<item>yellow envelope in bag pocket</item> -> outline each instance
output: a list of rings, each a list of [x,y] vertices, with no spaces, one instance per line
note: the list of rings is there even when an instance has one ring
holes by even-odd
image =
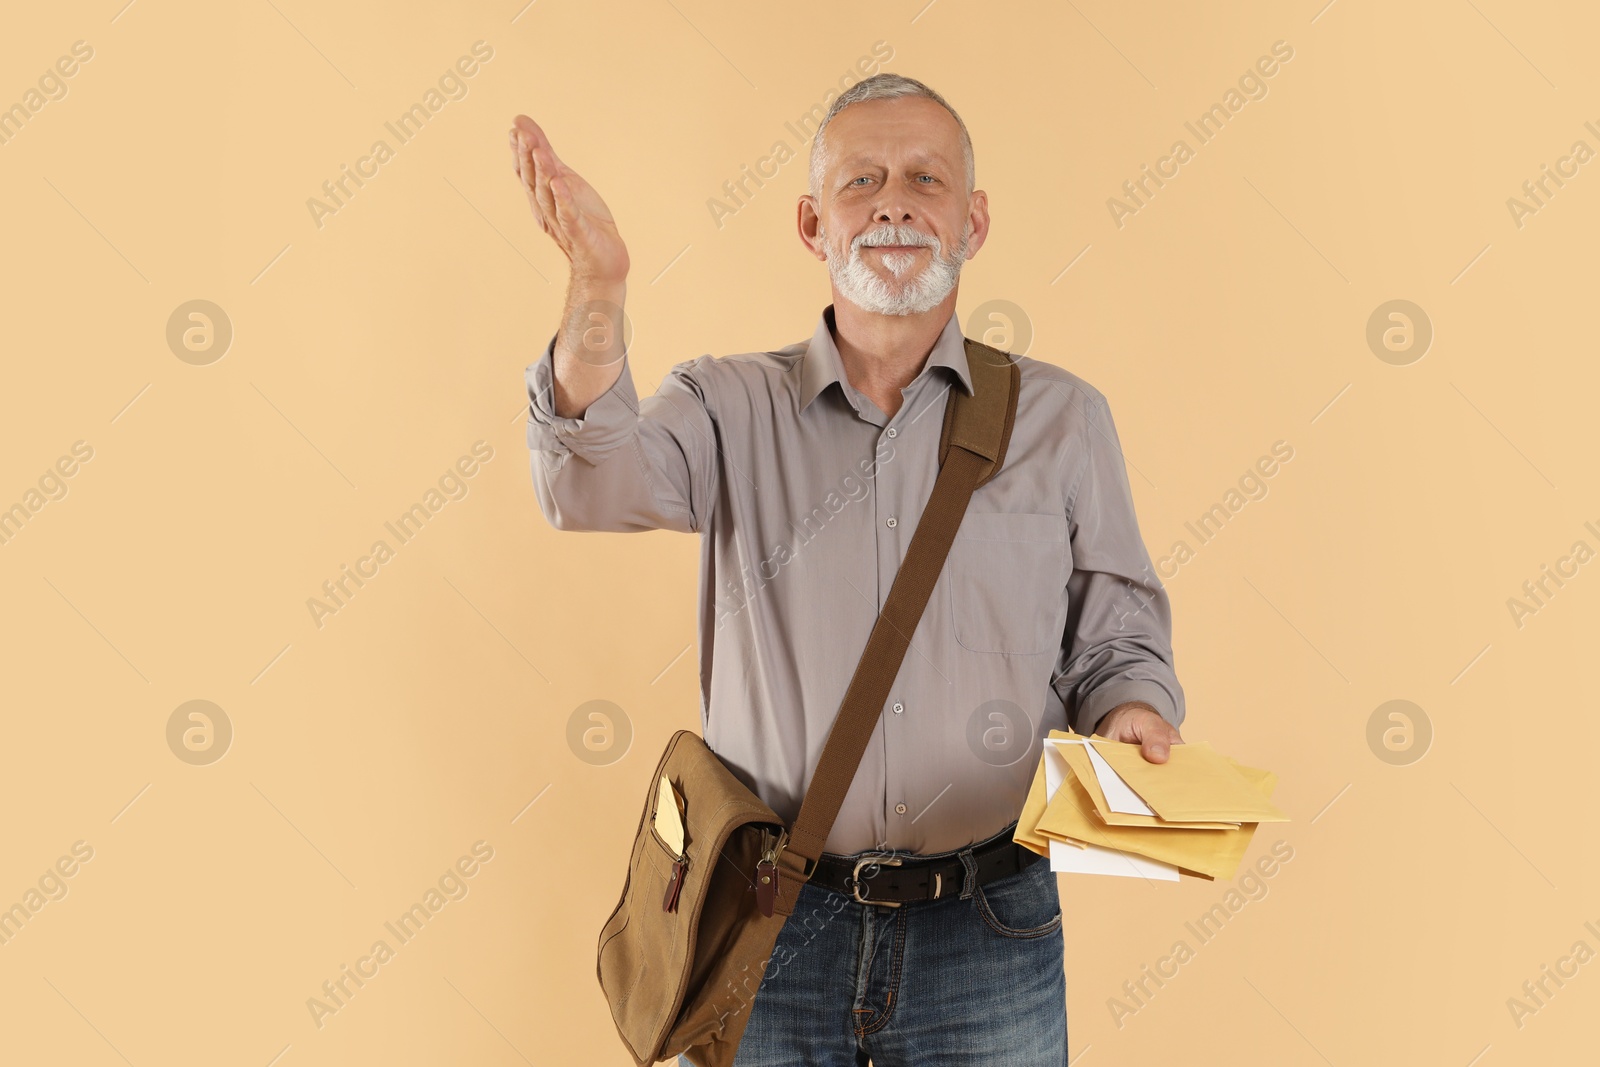
[[[684,853],[685,821],[685,803],[682,797],[672,785],[667,776],[660,777],[654,820],[655,830],[676,856],[682,857]]]

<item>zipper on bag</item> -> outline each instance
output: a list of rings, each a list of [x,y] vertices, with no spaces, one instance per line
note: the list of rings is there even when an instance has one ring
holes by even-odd
[[[678,899],[683,883],[688,861],[686,850],[682,856],[674,859],[671,876],[663,900],[663,910],[671,912],[677,910]]]
[[[762,857],[756,867],[756,881],[755,886],[758,906],[763,916],[770,917],[774,914],[779,882],[779,870],[777,860],[788,840],[787,829],[781,829],[776,837],[764,827],[762,833]]]

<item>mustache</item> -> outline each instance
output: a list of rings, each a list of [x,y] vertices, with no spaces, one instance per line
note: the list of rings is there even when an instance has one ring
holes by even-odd
[[[897,245],[927,247],[933,248],[937,252],[940,246],[938,239],[908,226],[886,225],[859,235],[852,243],[852,252],[856,252],[862,247],[872,247],[888,245]]]

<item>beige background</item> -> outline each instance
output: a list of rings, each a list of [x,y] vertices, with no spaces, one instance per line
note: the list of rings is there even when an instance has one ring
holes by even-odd
[[[995,219],[989,243],[966,268],[959,314],[1008,300],[1032,327],[1028,354],[1075,370],[1110,396],[1151,555],[1187,539],[1195,556],[1168,577],[1190,737],[1282,776],[1276,799],[1295,820],[1257,835],[1250,861],[1281,839],[1294,853],[1204,946],[1184,926],[1227,898],[1230,885],[1063,877],[1072,1050],[1078,1064],[1542,1064],[1592,1061],[1600,978],[1593,791],[1594,697],[1579,673],[1593,652],[1600,581],[1588,564],[1519,626],[1507,603],[1575,546],[1600,547],[1600,483],[1592,464],[1594,253],[1600,163],[1589,162],[1519,228],[1506,202],[1600,126],[1590,5],[1493,1],[1191,5],[891,3],[673,3],[215,4],[112,1],[9,9],[0,43],[0,106],[20,101],[78,40],[94,53],[0,150],[4,220],[0,506],[42,504],[0,549],[5,654],[0,905],[40,905],[0,949],[0,1061],[19,1064],[627,1063],[594,978],[594,938],[616,899],[649,768],[672,730],[697,725],[693,537],[558,534],[541,517],[530,482],[521,375],[556,324],[567,264],[533,220],[510,172],[505,133],[514,112],[530,112],[614,207],[633,257],[634,368],[647,395],[674,362],[803,340],[829,297],[825,274],[793,236],[803,154],[717,226],[707,202],[760,158],[882,40],[892,70],[928,80],[964,114]],[[306,1005],[479,840],[493,857],[320,1028]],[[1435,330],[1431,348],[1405,366],[1379,360],[1365,338],[1374,309],[1399,298],[1419,305]],[[195,366],[168,347],[167,320],[192,299],[216,303],[234,330],[223,358]],[[168,745],[168,721],[188,700],[214,701],[234,732],[223,759],[195,766]],[[1279,40],[1294,53],[1208,145],[1184,130]],[[1295,454],[1207,545],[1185,530],[1281,439]],[[408,144],[384,130],[480,39],[494,52]],[[589,700],[614,701],[634,734],[595,766],[568,747],[568,718]],[[480,441],[491,456],[405,545],[385,530]],[[1368,744],[1368,719],[1395,699],[1414,702],[1434,733],[1424,758]],[[1182,137],[1195,157],[1119,229],[1106,202]],[[306,202],[383,138],[396,151],[320,228]],[[320,628],[306,603],[382,538],[396,551]],[[1139,1011],[1116,1021],[1108,1001],[1184,939],[1195,954]],[[1506,1002],[1583,941],[1583,967],[1519,1025]],[[93,454],[58,483],[44,476],[80,440]]]

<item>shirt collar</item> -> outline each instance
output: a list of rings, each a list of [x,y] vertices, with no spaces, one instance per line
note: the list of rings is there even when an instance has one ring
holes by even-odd
[[[821,314],[815,331],[802,359],[800,375],[800,407],[802,411],[830,384],[836,381],[843,387],[848,384],[834,337],[834,308],[831,303]],[[965,339],[956,316],[953,312],[935,342],[924,366],[944,366],[953,372],[969,396],[974,392],[966,352]]]

